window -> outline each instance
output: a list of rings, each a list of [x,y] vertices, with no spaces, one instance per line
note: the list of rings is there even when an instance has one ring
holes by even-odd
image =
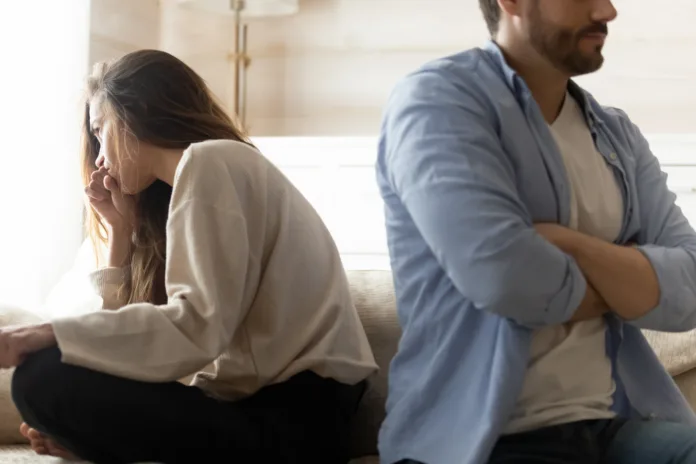
[[[677,196],[677,203],[681,208],[693,227],[696,227],[696,134],[679,134],[677,135],[661,135],[648,137],[653,152],[659,159],[663,170],[668,176],[667,184]]]
[[[377,150],[377,137],[271,137],[253,139],[264,155],[280,168],[316,208],[336,240],[346,268],[351,269],[390,269],[383,215],[383,204],[376,184],[374,166]],[[668,175],[668,185],[679,196],[677,201],[692,224],[696,226],[696,134],[661,134],[648,137],[653,153],[660,159],[663,169]]]
[[[280,137],[276,138],[259,138],[252,140],[265,156],[278,166],[313,205],[325,222],[333,236],[341,253],[344,266],[348,269],[376,270],[389,269],[382,201],[376,183],[374,166],[378,141],[373,137]]]
[[[81,218],[82,192],[80,187],[78,151],[79,134],[78,111],[85,75],[88,70],[89,0],[36,2],[3,2],[0,7],[0,49],[3,59],[3,71],[0,75],[2,154],[0,158],[0,213],[3,222],[0,228],[0,303],[34,306],[40,303],[73,261],[81,240]]]

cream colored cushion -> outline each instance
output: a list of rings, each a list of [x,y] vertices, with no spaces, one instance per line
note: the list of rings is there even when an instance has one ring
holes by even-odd
[[[67,463],[68,461],[52,457],[44,456],[40,456],[33,452],[31,448],[27,446],[0,446],[0,463],[5,464],[54,464]]]
[[[354,463],[366,464],[379,461],[374,455],[377,451],[377,435],[385,414],[384,408],[387,392],[387,378],[390,362],[397,349],[401,331],[397,319],[392,277],[389,271],[349,271],[348,276],[354,301],[357,308],[380,369],[369,381],[369,386],[357,413],[353,427],[352,457],[357,458]],[[658,356],[692,405],[696,404],[696,331],[679,334],[670,334],[645,331],[646,336]],[[16,431],[21,421],[11,401],[10,392],[11,371],[0,371],[0,444],[22,443],[26,440]],[[17,308],[0,307],[0,326],[37,322],[37,317]],[[23,452],[4,453],[0,447],[0,462],[39,462],[26,460],[30,455]]]
[[[674,377],[675,382],[691,406],[696,410],[696,369],[694,369]]]
[[[11,397],[11,382],[13,370],[0,370],[0,444],[8,444],[27,443],[26,439],[20,434],[18,430],[21,423],[21,419],[15,407]],[[39,317],[29,312],[16,307],[0,306],[0,327],[15,325],[35,323],[40,321]],[[6,461],[2,457],[0,462],[15,462],[13,461]]]
[[[352,458],[377,454],[377,437],[380,426],[385,416],[385,404],[387,392],[387,378],[390,362],[396,352],[401,333],[397,318],[392,276],[389,271],[350,271],[348,275],[353,298],[380,370],[369,379],[369,385],[355,418],[352,431]]]
[[[645,330],[643,332],[651,346],[664,366],[673,377],[696,368],[696,331],[692,331],[681,333],[668,333]]]
[[[648,341],[662,363],[670,374],[673,376],[676,383],[693,409],[696,409],[696,331],[691,331],[683,333],[669,333],[657,332],[645,330],[644,333]]]

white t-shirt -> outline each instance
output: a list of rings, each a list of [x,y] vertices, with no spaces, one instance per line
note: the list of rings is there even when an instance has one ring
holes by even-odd
[[[548,327],[535,331],[531,345],[530,360],[522,391],[504,434],[517,433],[575,421],[612,418],[616,415],[610,410],[613,402],[612,396],[615,390],[611,362],[606,353],[606,325],[603,317],[589,321]],[[572,96],[568,94],[558,118],[550,127],[563,158],[571,192],[571,210],[570,227],[583,233],[613,242],[620,233],[623,220],[623,198],[613,170],[596,148],[581,108]]]
[[[210,141],[192,145],[184,154],[176,172],[167,227],[166,291],[169,299],[166,305],[133,304],[114,311],[101,311],[52,321],[64,362],[128,378],[145,381],[174,381],[202,369],[214,360],[214,373],[199,373],[193,383],[219,398],[232,399],[248,396],[266,385],[281,382],[306,369],[350,385],[367,378],[377,367],[349,291],[348,283],[335,243],[316,211],[283,174],[254,148],[234,141]],[[99,285],[113,284],[120,272],[101,272]],[[105,297],[105,306],[116,304]]]

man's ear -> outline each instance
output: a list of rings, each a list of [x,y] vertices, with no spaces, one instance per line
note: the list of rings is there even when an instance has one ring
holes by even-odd
[[[510,16],[519,16],[522,12],[523,3],[527,0],[497,0],[502,12]]]

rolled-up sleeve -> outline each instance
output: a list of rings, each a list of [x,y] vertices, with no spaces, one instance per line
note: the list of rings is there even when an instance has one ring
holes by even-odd
[[[89,281],[94,291],[102,300],[102,309],[106,309],[110,310],[117,309],[125,305],[125,301],[121,298],[120,289],[127,277],[127,271],[123,268],[105,267],[107,268],[101,268],[91,272],[88,276]]]
[[[696,233],[675,201],[677,196],[667,187],[667,175],[662,171],[657,159],[651,151],[648,143],[636,126],[628,122],[628,118],[623,115],[626,121],[628,134],[631,139],[636,160],[636,179],[638,203],[640,214],[641,229],[638,247],[649,260],[657,276],[660,289],[660,298],[658,306],[646,315],[631,322],[635,326],[646,329],[674,332],[685,331],[696,328]]]
[[[493,114],[486,101],[467,85],[454,77],[446,78],[440,73],[422,72],[403,81],[391,96],[384,119],[380,166],[392,189],[404,205],[420,234],[458,291],[478,309],[512,319],[525,326],[536,327],[562,323],[570,319],[583,300],[586,290],[586,281],[575,261],[536,232],[529,212],[519,196],[514,166],[502,147]]]

